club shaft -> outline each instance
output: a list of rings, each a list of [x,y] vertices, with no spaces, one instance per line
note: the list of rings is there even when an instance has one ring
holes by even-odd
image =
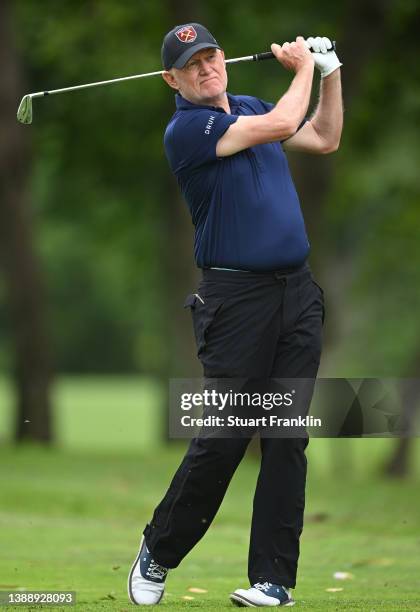
[[[162,75],[163,71],[155,71],[152,72],[134,75],[108,80],[74,86],[46,91],[37,92],[29,94],[31,98],[35,98],[67,92],[74,91],[101,86],[132,80]],[[274,55],[270,52],[260,53],[252,55],[229,59],[224,62],[227,64],[251,61],[258,61],[268,59],[273,59]],[[335,48],[335,42],[333,42],[333,48]]]
[[[67,92],[80,90],[90,88],[107,85],[137,79],[162,75],[163,71],[157,71],[113,79],[91,83],[45,91],[42,91],[29,94],[32,98],[36,98],[51,95]],[[225,62],[227,64],[254,60],[254,56],[245,56],[243,57],[230,59]]]
[[[90,88],[131,80],[161,75],[163,71],[157,71],[153,72],[135,75],[108,80],[74,86],[52,90],[38,92],[30,94],[29,95],[33,98],[73,91]]]

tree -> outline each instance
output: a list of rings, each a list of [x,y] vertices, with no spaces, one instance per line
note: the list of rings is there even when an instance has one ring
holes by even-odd
[[[2,76],[2,87],[0,91],[0,134],[0,226],[1,264],[9,299],[10,318],[13,326],[15,350],[14,374],[17,393],[17,405],[15,435],[17,441],[30,439],[45,443],[51,442],[51,410],[49,394],[51,375],[48,334],[46,328],[45,302],[41,274],[33,239],[32,221],[27,188],[30,165],[28,134],[23,126],[18,125],[15,118],[17,101],[23,90],[21,65],[13,39],[13,26],[10,0],[4,0],[0,5],[0,69]]]

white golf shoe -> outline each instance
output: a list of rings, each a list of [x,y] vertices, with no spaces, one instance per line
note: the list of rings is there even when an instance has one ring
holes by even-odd
[[[296,603],[292,598],[290,592],[284,587],[280,585],[276,585],[268,582],[257,583],[248,589],[237,589],[230,596],[231,601],[237,606],[248,607],[279,606],[292,606]]]
[[[131,602],[137,605],[155,605],[159,603],[163,596],[165,587],[165,582],[168,571],[168,568],[162,566],[153,560],[151,553],[148,550],[143,536],[140,545],[140,550],[131,568],[128,578],[128,594]]]

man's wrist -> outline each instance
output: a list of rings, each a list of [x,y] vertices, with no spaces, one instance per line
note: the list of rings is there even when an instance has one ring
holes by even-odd
[[[315,63],[313,61],[309,62],[309,61],[301,65],[297,71],[295,72],[297,73],[301,71],[306,70],[313,72],[315,67]]]
[[[313,64],[307,63],[309,64],[302,65],[295,73],[294,78],[299,77],[300,77],[299,80],[313,80],[314,71],[315,65]]]
[[[341,65],[340,65],[332,71],[327,74],[328,75],[323,76],[321,75],[322,80],[328,80],[328,81],[339,78],[341,74]]]
[[[342,64],[337,57],[337,63],[334,65],[327,68],[323,71],[321,69],[321,78],[323,79],[327,78],[333,74],[336,73],[339,68],[341,68]]]

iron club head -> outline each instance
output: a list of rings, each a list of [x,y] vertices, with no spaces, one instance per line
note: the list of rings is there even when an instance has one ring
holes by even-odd
[[[79,85],[47,91],[41,91],[25,95],[21,101],[17,113],[17,118],[19,122],[26,124],[31,124],[33,116],[32,109],[32,99],[49,95],[62,93],[96,87],[136,79],[161,75],[163,70],[157,71],[97,82]],[[273,52],[265,52],[252,55],[225,60],[226,64],[248,61],[258,61],[264,59],[270,59],[274,58]],[[335,49],[335,41],[332,41],[332,48]]]
[[[17,118],[21,123],[28,124],[32,123],[32,115],[33,117],[32,108],[32,96],[29,94],[23,97],[20,103],[17,113]]]

